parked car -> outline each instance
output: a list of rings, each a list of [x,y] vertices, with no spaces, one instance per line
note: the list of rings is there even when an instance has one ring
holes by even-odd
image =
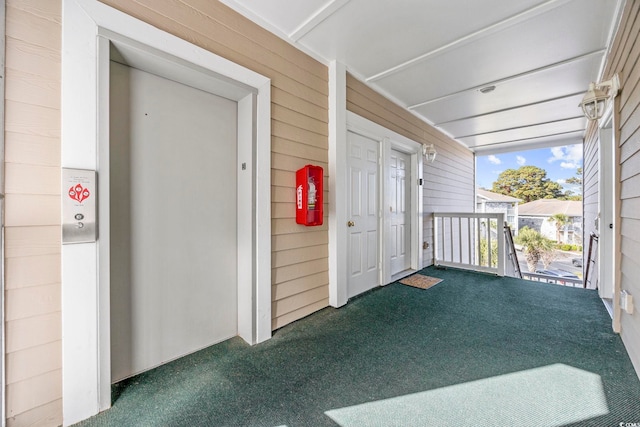
[[[565,280],[559,280],[563,278],[579,280],[578,276],[572,273],[562,270],[555,270],[542,269],[534,271],[535,273],[547,276],[551,276],[547,281],[556,282],[561,284],[565,284]]]
[[[582,267],[582,258],[572,258],[572,264],[577,267]]]

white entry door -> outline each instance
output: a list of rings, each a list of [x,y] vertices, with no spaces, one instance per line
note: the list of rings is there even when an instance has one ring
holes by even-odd
[[[121,64],[112,63],[110,91],[110,217],[111,351],[112,381],[116,381],[237,335],[237,103]]]
[[[410,194],[409,179],[410,175],[410,156],[404,153],[392,149],[388,165],[389,171],[389,187],[390,195],[389,199],[390,203],[389,209],[390,215],[389,219],[390,227],[387,241],[389,244],[388,253],[390,257],[390,273],[392,276],[410,268],[410,245],[411,239]]]
[[[348,221],[347,225],[348,239],[348,298],[352,297],[375,287],[379,285],[379,216],[378,201],[379,195],[378,174],[379,142],[352,132],[348,132]]]

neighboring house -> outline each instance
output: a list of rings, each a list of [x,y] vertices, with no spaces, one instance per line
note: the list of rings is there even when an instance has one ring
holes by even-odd
[[[561,243],[580,245],[582,244],[582,202],[551,199],[539,199],[519,206],[519,212],[518,229],[525,227],[534,229],[542,234],[549,239],[557,241],[557,227],[555,222],[550,218],[556,214],[565,214],[568,218],[569,224],[563,226],[560,232],[560,239]]]
[[[476,191],[476,213],[503,213],[507,222],[510,226],[514,234],[516,234],[518,229],[518,220],[519,210],[518,205],[522,200],[517,198],[492,192],[484,189],[478,188]]]

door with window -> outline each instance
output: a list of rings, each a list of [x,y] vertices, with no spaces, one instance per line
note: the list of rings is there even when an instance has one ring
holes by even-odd
[[[389,208],[390,218],[389,216],[390,227],[388,231],[388,240],[389,246],[388,251],[390,258],[390,273],[392,276],[410,268],[410,244],[411,240],[410,195],[409,181],[410,173],[410,156],[397,150],[391,150],[390,160],[388,164],[389,174],[389,178],[388,187],[390,191],[390,195],[389,200],[390,204]]]

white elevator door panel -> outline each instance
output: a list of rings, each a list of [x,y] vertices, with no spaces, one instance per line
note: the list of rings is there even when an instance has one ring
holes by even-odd
[[[388,167],[390,179],[389,186],[391,195],[390,200],[390,227],[388,240],[389,244],[388,252],[390,257],[391,275],[401,272],[410,268],[410,234],[411,230],[410,205],[410,191],[408,175],[410,176],[409,166],[410,164],[410,156],[392,149]]]
[[[237,239],[236,235],[237,151],[237,103],[130,67],[112,62],[110,109],[110,191],[112,380],[116,381],[237,335]]]

